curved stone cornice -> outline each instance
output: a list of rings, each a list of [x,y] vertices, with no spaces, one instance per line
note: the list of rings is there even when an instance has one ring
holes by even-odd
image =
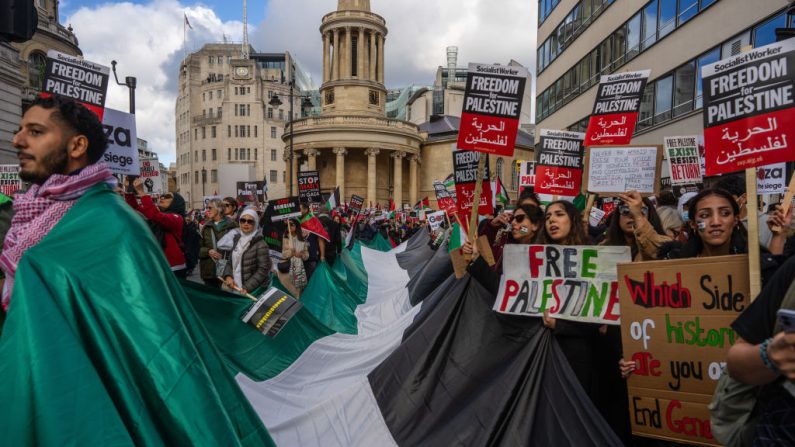
[[[334,115],[328,116],[310,117],[292,121],[292,134],[293,138],[314,133],[330,133],[349,132],[353,131],[359,133],[378,133],[396,135],[408,138],[420,145],[423,141],[417,125],[409,122],[381,117],[349,115]],[[285,131],[281,139],[287,143],[291,135],[289,126],[285,126]]]
[[[352,86],[360,86],[381,91],[386,94],[387,90],[384,85],[375,81],[369,80],[355,79],[347,78],[345,79],[339,79],[326,82],[321,85],[320,90],[321,92],[326,89],[335,87]]]
[[[320,29],[321,34],[332,28],[348,26],[354,26],[369,25],[378,32],[386,36],[388,32],[385,19],[381,16],[372,12],[354,11],[336,11],[325,15],[322,19]]]

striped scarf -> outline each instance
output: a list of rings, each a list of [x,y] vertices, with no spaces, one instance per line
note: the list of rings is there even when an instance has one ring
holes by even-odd
[[[26,192],[15,197],[13,206],[15,211],[10,228],[5,238],[2,255],[0,255],[0,266],[7,276],[2,294],[2,306],[7,311],[12,292],[14,279],[18,263],[26,251],[44,238],[84,193],[94,185],[103,182],[115,187],[116,181],[105,163],[99,162],[85,168],[75,175],[53,174],[41,185],[34,185]]]

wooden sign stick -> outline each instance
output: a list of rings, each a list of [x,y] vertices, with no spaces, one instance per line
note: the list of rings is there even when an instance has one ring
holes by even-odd
[[[751,300],[753,301],[757,296],[761,289],[760,255],[759,234],[757,211],[758,207],[757,182],[756,168],[750,168],[745,170],[746,189],[747,200],[746,204],[747,218],[748,242],[749,268],[749,284]]]
[[[244,296],[255,302],[259,300],[255,297],[247,293],[243,294],[242,289],[236,286],[237,285],[232,285],[231,288],[243,296]],[[216,278],[218,279],[223,283],[226,281],[221,277],[219,276]]]

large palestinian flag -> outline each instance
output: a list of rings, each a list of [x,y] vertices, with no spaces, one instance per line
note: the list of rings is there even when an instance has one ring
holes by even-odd
[[[491,309],[494,297],[468,276],[456,281],[445,246],[432,250],[427,233],[423,232],[389,252],[388,243],[379,235],[367,247],[358,241],[338,258],[332,269],[321,263],[301,297],[304,308],[272,339],[239,322],[239,316],[251,302],[229,296],[224,299],[200,285],[187,285],[197,311],[222,354],[237,373],[238,384],[279,446],[504,445],[608,446],[620,444],[580,386],[552,335],[537,320],[495,314]]]

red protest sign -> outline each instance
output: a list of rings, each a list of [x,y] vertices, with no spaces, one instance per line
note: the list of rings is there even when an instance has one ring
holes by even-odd
[[[585,146],[616,145],[626,145],[630,143],[637,120],[641,100],[646,83],[650,74],[650,70],[615,74],[601,77],[593,112],[590,118],[584,142]]]
[[[80,102],[98,116],[102,121],[104,113],[104,108],[109,79],[109,67],[85,60],[80,57],[68,55],[54,50],[48,50],[42,93],[48,93],[70,98]]]
[[[709,176],[776,163],[795,160],[795,152],[788,143],[795,145],[795,100],[793,93],[795,82],[795,39],[791,39],[763,47],[702,67],[704,99],[703,107],[706,173]]]
[[[456,149],[454,149],[453,154],[454,164],[455,186],[459,212],[463,214],[469,214],[472,208],[474,199],[477,176],[478,163],[481,156],[486,156],[479,152]],[[478,213],[484,215],[493,213],[493,208],[491,188],[489,180],[489,170],[487,161],[481,192],[480,200],[478,208]]]
[[[584,134],[575,132],[557,131],[542,129],[540,133],[540,147],[537,152],[536,163],[536,178],[534,192],[541,194],[547,194],[563,196],[576,196],[580,193],[581,187],[584,148],[583,143]]]
[[[523,66],[490,65],[470,63],[457,144],[458,148],[512,157],[519,125],[519,118],[528,72]]]

